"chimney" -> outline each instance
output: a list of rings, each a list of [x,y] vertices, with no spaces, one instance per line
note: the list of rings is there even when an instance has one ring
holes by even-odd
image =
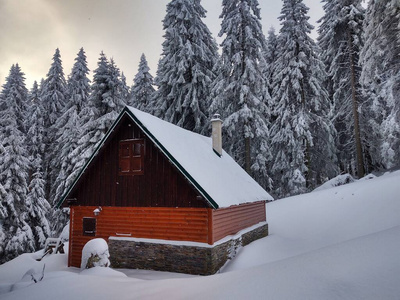
[[[222,156],[222,121],[219,114],[214,114],[214,115],[211,120],[212,126],[212,146],[214,151],[218,156]]]

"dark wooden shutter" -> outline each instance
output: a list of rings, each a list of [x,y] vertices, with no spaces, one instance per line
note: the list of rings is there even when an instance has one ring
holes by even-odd
[[[144,174],[144,159],[145,151],[144,139],[136,139],[132,140],[128,140],[120,141],[119,148],[119,175],[140,175]]]
[[[120,142],[119,151],[119,169],[120,173],[129,173],[130,171],[130,159],[131,147],[130,143],[126,142]]]
[[[95,236],[96,232],[96,218],[83,218],[83,235],[88,236]]]
[[[131,167],[131,172],[135,173],[136,172],[142,172],[143,170],[143,151],[144,146],[142,143],[142,141],[135,141],[132,145]]]

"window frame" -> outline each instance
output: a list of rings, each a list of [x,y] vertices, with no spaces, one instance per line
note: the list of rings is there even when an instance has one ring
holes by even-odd
[[[83,217],[82,222],[82,232],[83,236],[96,236],[97,226],[97,219],[93,217]],[[88,221],[90,221],[91,224],[90,225]],[[94,230],[89,230],[89,229],[93,229]]]
[[[145,139],[141,138],[134,139],[119,140],[118,155],[118,176],[125,176],[144,175],[144,171],[145,145]],[[141,153],[136,153],[136,145],[140,145],[139,152]],[[123,148],[128,146],[129,155],[123,152],[128,148]],[[129,170],[127,170],[127,165],[129,165]],[[135,166],[139,166],[139,169],[135,167]]]

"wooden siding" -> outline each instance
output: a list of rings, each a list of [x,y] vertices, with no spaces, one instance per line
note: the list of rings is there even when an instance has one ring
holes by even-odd
[[[124,117],[116,127],[88,168],[67,197],[77,199],[76,205],[95,206],[95,205],[106,206],[133,207],[209,207],[205,200],[200,196],[196,190],[186,179],[171,163],[166,157],[144,134],[136,124],[131,121],[128,117]],[[119,141],[128,139],[145,139],[145,154],[143,175],[119,176]]]
[[[212,244],[226,236],[235,234],[241,230],[266,220],[265,201],[246,204],[216,210],[203,208],[161,208],[139,207],[103,207],[97,219],[95,236],[83,236],[83,217],[94,217],[93,211],[98,206],[75,206],[71,207],[70,221],[69,266],[80,267],[82,250],[85,243],[94,238],[102,238],[107,241],[110,236],[128,237],[198,242]]]
[[[97,217],[96,232],[95,236],[83,236],[83,217],[94,217],[93,211],[98,206],[73,206],[71,209],[69,266],[80,267],[82,250],[85,243],[94,238],[102,238],[108,241],[109,236],[129,237],[198,242],[209,243],[208,227],[208,209],[204,208],[160,208],[138,207],[102,207],[102,210]]]
[[[212,236],[212,243],[213,243],[225,237],[226,236],[235,234],[241,230],[256,224],[260,222],[266,221],[266,216],[265,201],[261,201],[259,202],[251,203],[214,210],[212,216]]]

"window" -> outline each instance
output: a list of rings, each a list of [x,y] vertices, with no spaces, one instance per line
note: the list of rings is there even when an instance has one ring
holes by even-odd
[[[144,154],[145,152],[144,139],[134,139],[132,140],[126,140],[120,141],[119,148],[119,175],[125,176],[132,175],[144,175]]]
[[[83,235],[88,236],[95,236],[96,232],[96,218],[92,218],[87,217],[83,218]]]

